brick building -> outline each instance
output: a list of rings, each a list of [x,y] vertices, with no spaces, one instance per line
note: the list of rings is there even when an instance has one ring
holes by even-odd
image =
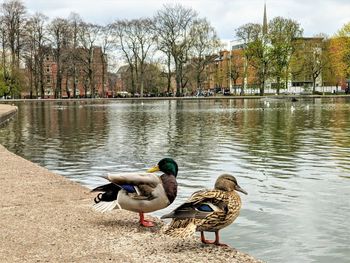
[[[94,47],[92,51],[90,52],[81,48],[76,50],[76,57],[71,54],[64,59],[62,63],[61,70],[62,74],[61,87],[57,87],[57,73],[58,67],[56,61],[55,61],[53,52],[49,53],[45,56],[44,67],[44,80],[45,98],[55,98],[55,92],[59,94],[58,97],[66,98],[79,97],[112,97],[112,91],[109,86],[107,70],[107,60],[100,47]]]

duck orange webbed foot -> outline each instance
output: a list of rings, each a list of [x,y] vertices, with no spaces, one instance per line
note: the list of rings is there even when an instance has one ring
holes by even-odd
[[[155,223],[151,221],[147,220],[144,219],[144,213],[140,212],[139,214],[140,218],[140,222],[139,220],[141,226],[148,227],[154,227],[155,225]]]
[[[141,221],[140,220],[140,225],[146,227],[154,227],[155,225],[155,223],[151,221],[145,220]]]
[[[215,231],[215,239],[214,241],[208,240],[205,239],[205,237],[204,232],[201,232],[201,242],[205,244],[213,244],[219,246],[226,247],[230,247],[226,244],[222,243],[219,242],[219,235],[218,231]]]

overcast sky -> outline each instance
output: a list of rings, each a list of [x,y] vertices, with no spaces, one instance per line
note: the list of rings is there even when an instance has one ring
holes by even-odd
[[[257,22],[261,23],[263,18],[263,12],[264,0],[179,0],[175,1],[167,0],[61,0],[57,1],[47,0],[23,0],[24,3],[30,13],[41,12],[51,18],[58,17],[66,17],[72,12],[76,12],[86,21],[101,24],[105,24],[117,19],[148,17],[153,16],[157,9],[161,9],[164,4],[171,3],[179,3],[185,6],[191,7],[197,11],[201,17],[207,17],[212,24],[216,29],[221,39],[226,40],[234,39],[234,30],[238,27],[249,22]],[[268,19],[278,16],[289,18],[296,20],[300,23],[304,31],[304,36],[312,36],[319,33],[325,33],[330,36],[337,32],[344,24],[350,22],[350,0],[267,0],[267,13]]]

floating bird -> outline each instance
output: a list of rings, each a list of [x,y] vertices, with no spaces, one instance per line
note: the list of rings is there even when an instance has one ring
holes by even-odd
[[[292,105],[290,109],[292,113],[293,112],[295,111],[295,107]]]
[[[308,103],[306,106],[306,110],[309,110],[310,108]]]
[[[238,184],[236,179],[234,176],[227,174],[223,174],[217,179],[213,190],[203,190],[193,193],[189,200],[170,213],[163,216],[160,218],[173,218],[169,226],[165,231],[165,233],[171,236],[184,238],[194,234],[195,231],[200,231],[201,235],[201,242],[207,244],[212,244],[224,246],[228,246],[227,245],[220,243],[219,230],[231,224],[238,217],[241,206],[241,200],[239,195],[234,191],[239,191],[245,194],[248,194]],[[215,232],[215,241],[206,240],[204,233],[205,232]]]
[[[145,227],[150,227],[155,226],[153,222],[144,219],[144,213],[156,211],[164,208],[171,204],[175,200],[177,193],[177,185],[176,178],[178,171],[178,165],[172,158],[164,158],[155,166],[147,171],[147,173],[131,173],[109,174],[104,178],[112,182],[108,184],[100,186],[92,190],[92,192],[104,192],[98,194],[96,198],[94,199],[95,203],[93,207],[96,211],[105,212],[115,209],[123,209],[139,213],[140,220],[140,224]],[[161,171],[165,174],[158,176],[152,173],[157,171]]]

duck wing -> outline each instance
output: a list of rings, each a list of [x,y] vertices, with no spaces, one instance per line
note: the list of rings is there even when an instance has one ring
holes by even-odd
[[[159,177],[151,173],[121,173],[117,174],[109,174],[103,177],[111,182],[105,185],[99,186],[92,190],[92,192],[102,192],[97,195],[95,199],[94,198],[95,203],[93,207],[96,211],[103,212],[111,211],[116,208],[122,208],[118,201],[118,198],[120,190],[124,190],[122,194],[128,196],[128,198],[136,200],[152,200],[154,197],[152,193],[155,188],[161,183]]]
[[[148,185],[151,187],[155,188],[161,182],[160,178],[156,175],[152,173],[121,173],[117,174],[115,173],[111,173],[104,177],[104,178],[110,181],[110,182],[120,186],[126,185],[133,186],[144,185]],[[125,190],[127,190],[128,191],[129,190],[125,188]],[[131,189],[130,186],[129,189]]]
[[[202,190],[196,192],[191,196],[189,200],[180,206],[170,213],[162,216],[161,219],[168,218],[185,219],[192,218],[199,219],[203,219],[214,212],[225,212],[227,209],[227,205],[226,205],[224,196],[221,193],[221,191],[213,190]]]
[[[151,200],[155,198],[154,193],[155,189],[162,183],[161,179],[156,175],[152,173],[121,173],[117,174],[108,174],[105,178],[112,183],[117,185],[124,189],[129,198],[137,200]]]

